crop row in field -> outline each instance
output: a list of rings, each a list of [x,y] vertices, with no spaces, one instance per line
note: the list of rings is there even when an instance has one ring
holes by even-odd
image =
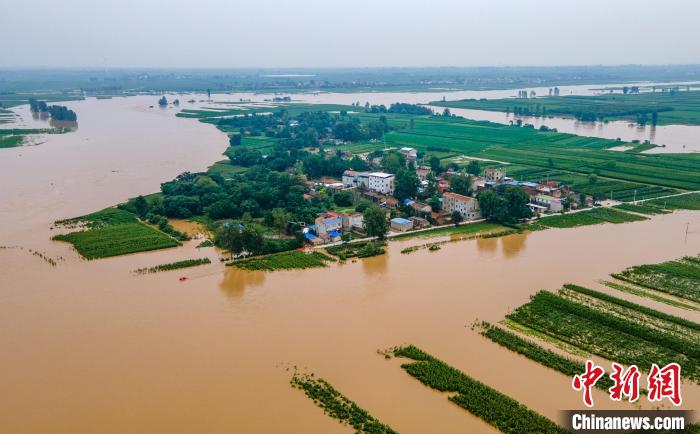
[[[618,274],[611,275],[617,279],[657,291],[665,293],[700,304],[700,257],[685,257],[678,260],[665,262],[660,264],[649,264],[631,267]]]
[[[564,342],[599,356],[625,364],[635,364],[639,366],[649,366],[653,363],[662,364],[677,362],[683,366],[683,375],[695,381],[700,380],[700,372],[698,364],[700,349],[696,339],[688,339],[662,329],[634,322],[610,312],[583,305],[563,297],[542,290],[533,297],[530,302],[520,307],[507,316],[508,319]]]
[[[239,268],[249,270],[261,270],[270,271],[286,269],[302,269],[320,267],[326,266],[327,262],[332,262],[336,260],[322,253],[316,251],[308,253],[296,250],[257,257],[235,261],[229,264]]]
[[[585,371],[585,367],[584,363],[561,355],[553,351],[544,348],[532,341],[524,339],[513,333],[485,322],[481,326],[481,334],[499,345],[528,358],[545,366],[560,372],[568,376],[573,376]],[[613,385],[612,380],[608,377],[602,377],[595,385],[597,387],[605,390]]]
[[[164,233],[139,222],[107,226],[53,236],[53,240],[70,242],[80,254],[88,260],[172,247],[180,245],[178,241]]]
[[[409,358],[414,362],[402,364],[402,368],[425,385],[442,392],[456,392],[455,396],[450,396],[448,399],[501,431],[507,433],[562,433],[567,432],[547,418],[533,411],[517,401],[478,381],[411,345],[393,350],[395,356]]]
[[[310,374],[305,374],[295,373],[291,380],[292,387],[298,388],[304,391],[307,396],[329,416],[353,427],[356,433],[381,434],[389,434],[397,432],[387,425],[382,423],[337,390],[333,386],[323,379],[314,376]]]
[[[608,223],[612,223],[616,224],[646,220],[643,216],[628,213],[610,208],[592,208],[594,209],[581,211],[573,213],[550,216],[541,218],[529,223],[524,224],[523,228],[529,230],[540,230],[550,228],[567,228]]]
[[[184,268],[192,267],[211,263],[210,258],[199,258],[197,259],[191,259],[158,265],[156,266],[143,268],[135,270],[135,274],[139,274],[154,273],[164,271],[169,271]]]

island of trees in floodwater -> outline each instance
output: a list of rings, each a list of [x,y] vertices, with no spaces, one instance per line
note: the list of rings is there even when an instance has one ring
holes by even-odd
[[[53,120],[60,121],[74,122],[77,121],[77,115],[74,111],[69,109],[65,106],[57,105],[48,105],[46,101],[38,100],[31,98],[29,101],[31,113],[48,113]]]

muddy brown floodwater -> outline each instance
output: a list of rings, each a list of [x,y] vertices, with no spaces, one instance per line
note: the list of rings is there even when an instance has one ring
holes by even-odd
[[[153,98],[133,98],[67,103],[79,110],[80,128],[70,135],[50,136],[42,146],[13,149],[0,155],[3,188],[0,192],[0,244],[11,247],[0,250],[0,433],[205,433],[256,432],[323,433],[351,431],[323,414],[304,394],[288,385],[293,367],[320,375],[383,422],[404,433],[493,432],[490,427],[406,374],[397,359],[385,360],[376,350],[412,343],[554,420],[562,409],[581,408],[580,395],[571,389],[570,379],[491,343],[469,328],[476,319],[497,322],[540,288],[554,289],[567,282],[589,285],[629,265],[666,260],[700,252],[700,213],[684,211],[631,224],[596,226],[449,243],[433,253],[423,249],[410,255],[400,254],[402,247],[425,240],[391,242],[387,255],[305,271],[252,272],[221,266],[213,248],[196,250],[197,241],[187,242],[185,247],[86,262],[65,244],[49,241],[51,221],[99,209],[140,193],[155,191],[159,183],[184,170],[200,170],[219,158],[227,142],[213,127],[147,107]],[[131,273],[137,268],[208,255],[213,263],[202,267],[145,275]],[[700,407],[700,387],[684,383],[684,408]],[[612,404],[603,392],[595,392],[596,408],[625,407]],[[55,267],[27,251],[31,248],[61,259]],[[680,314],[671,308],[643,300],[644,304]],[[700,320],[697,314],[682,313],[684,317]]]

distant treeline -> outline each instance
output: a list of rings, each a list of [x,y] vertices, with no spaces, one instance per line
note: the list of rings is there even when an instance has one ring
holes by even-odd
[[[52,119],[59,121],[77,121],[77,117],[76,113],[65,106],[54,105],[48,106],[46,101],[37,100],[33,98],[29,98],[30,111],[37,113],[49,113]]]

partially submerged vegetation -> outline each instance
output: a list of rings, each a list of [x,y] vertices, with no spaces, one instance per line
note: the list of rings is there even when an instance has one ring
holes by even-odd
[[[396,432],[387,425],[382,423],[337,390],[329,383],[323,379],[316,377],[311,374],[303,374],[296,372],[290,380],[292,387],[300,389],[318,406],[323,409],[324,413],[344,424],[352,426],[356,433],[381,434],[392,434]]]
[[[512,332],[485,322],[480,325],[481,334],[499,345],[528,358],[549,368],[553,369],[571,377],[585,371],[585,366],[584,362],[565,357],[551,350],[546,349],[531,340],[525,339]],[[596,383],[596,387],[605,390],[613,385],[612,380],[607,376],[602,378]]]
[[[688,310],[693,310],[700,311],[700,305],[694,305],[671,298],[662,296],[655,292],[635,285],[628,284],[625,282],[613,281],[604,281],[603,284],[613,289],[663,303],[672,306]]]
[[[246,259],[237,260],[228,264],[242,269],[251,270],[256,270],[271,271],[289,269],[301,269],[321,267],[326,266],[328,262],[332,262],[336,260],[320,252],[316,251],[308,253],[296,250],[292,251],[279,253]]]
[[[683,366],[683,375],[694,381],[700,381],[700,367],[698,363],[700,352],[700,335],[696,326],[689,326],[685,320],[583,288],[568,285],[558,294],[542,291],[533,296],[530,302],[518,308],[506,317],[510,320],[590,353],[628,365],[649,366],[653,363],[662,364],[677,362]]]
[[[55,222],[56,226],[77,227],[82,227],[86,229],[64,234],[55,235],[52,239],[71,243],[81,256],[89,260],[139,252],[161,249],[180,245],[179,241],[160,231],[139,221],[134,215],[126,211],[114,208],[109,208],[105,210],[79,217]]]
[[[161,264],[156,266],[138,269],[134,271],[137,274],[143,274],[160,272],[165,271],[169,271],[178,269],[198,266],[211,263],[210,258],[199,258],[197,259],[191,259],[174,262],[165,264]]]
[[[326,247],[326,251],[331,254],[338,257],[341,260],[345,260],[356,257],[359,258],[363,258],[380,255],[385,253],[384,244],[385,243],[373,241],[365,241],[361,242],[345,243],[335,246]]]
[[[631,267],[617,274],[611,275],[617,279],[656,291],[691,301],[695,303],[700,303],[700,258],[688,256],[680,259],[659,264],[648,264]]]
[[[462,372],[433,357],[414,346],[409,346],[397,348],[393,352],[396,357],[403,357],[414,360],[413,362],[402,364],[402,368],[424,384],[439,391],[457,393],[448,398],[449,400],[505,433],[522,433],[526,432],[549,433],[562,433],[567,432],[550,420],[528,408],[522,404],[494,389],[468,376]]]
[[[393,237],[392,240],[403,240],[415,238],[427,238],[441,236],[450,236],[455,238],[464,239],[472,238],[494,233],[509,231],[510,228],[497,223],[485,222],[472,223],[462,224],[458,226],[453,225],[437,227],[416,232],[406,232]]]

